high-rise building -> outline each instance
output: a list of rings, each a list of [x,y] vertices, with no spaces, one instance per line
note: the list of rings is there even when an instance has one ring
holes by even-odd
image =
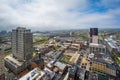
[[[13,29],[12,32],[12,50],[13,56],[19,59],[20,60],[27,60],[31,59],[32,55],[32,34],[30,29],[28,29],[21,27],[16,28],[18,29]]]
[[[98,28],[90,28],[90,37],[93,37],[91,36],[96,35],[97,37],[98,33]]]
[[[31,30],[25,28],[19,27],[17,28],[12,30],[12,54],[9,55],[4,58],[4,62],[5,60],[4,64],[7,69],[8,69],[16,75],[17,75],[26,68],[28,67],[26,66],[29,66],[31,61],[32,55],[32,35]]]
[[[93,43],[98,44],[98,28],[90,28],[90,43]]]

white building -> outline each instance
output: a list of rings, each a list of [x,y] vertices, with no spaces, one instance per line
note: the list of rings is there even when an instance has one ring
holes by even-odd
[[[117,45],[116,46],[117,42],[111,38],[107,38],[109,39],[105,39],[105,43],[107,46],[110,52],[114,51],[115,49],[116,51],[118,46]]]
[[[90,53],[106,53],[106,46],[101,44],[98,44],[90,43],[89,47],[90,49]]]
[[[34,69],[19,79],[20,80],[44,80],[45,76],[45,72],[39,69],[40,68],[36,68]]]
[[[98,35],[96,36],[97,35],[93,35],[92,38],[92,43],[97,44],[98,44]]]

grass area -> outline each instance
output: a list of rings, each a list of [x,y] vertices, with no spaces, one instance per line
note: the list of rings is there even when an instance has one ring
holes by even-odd
[[[114,58],[116,62],[120,65],[120,61],[115,53],[113,53]]]
[[[40,38],[36,38],[35,41],[37,42],[43,40],[43,39],[39,37]]]
[[[10,54],[7,52],[4,53],[6,57],[8,55]]]
[[[49,42],[49,40],[39,40],[41,41],[37,41],[36,44],[48,44]]]
[[[34,51],[33,54],[33,56],[36,56],[38,53]]]
[[[37,44],[45,44],[49,43],[49,39],[44,39],[40,37],[38,38],[36,38],[34,42]]]
[[[52,47],[56,50],[57,50],[61,47],[55,45]]]
[[[44,40],[37,42],[37,44],[45,44],[49,43],[49,40]]]
[[[60,60],[64,62],[67,62],[68,63],[71,57],[69,56],[65,56],[60,59]]]

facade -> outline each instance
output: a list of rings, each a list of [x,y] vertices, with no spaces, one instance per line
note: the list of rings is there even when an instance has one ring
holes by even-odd
[[[94,59],[92,63],[92,65],[93,71],[101,74],[104,75],[108,74],[109,75],[116,77],[116,70],[115,66],[106,62],[102,59]]]
[[[19,59],[20,60],[27,60],[31,59],[32,55],[32,34],[30,29],[23,28],[21,27],[16,28],[18,29],[13,29],[12,32],[12,50],[13,56]]]
[[[90,49],[90,53],[106,53],[106,46],[101,44],[98,44],[90,43],[89,47]]]
[[[92,43],[97,44],[98,44],[98,36],[94,35],[92,37]]]
[[[4,58],[4,63],[5,67],[15,74],[17,75],[18,74],[27,67],[27,63],[22,61],[20,61],[14,58],[12,55],[9,55]]]
[[[116,70],[115,66],[111,65],[112,64],[107,64],[107,74],[114,76],[116,76]]]
[[[106,73],[107,69],[106,64],[100,62],[96,60],[93,60],[92,65],[94,71],[98,71],[102,73],[104,75]]]

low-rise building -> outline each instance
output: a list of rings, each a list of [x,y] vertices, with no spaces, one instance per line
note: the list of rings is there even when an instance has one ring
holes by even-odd
[[[47,68],[44,69],[44,70],[46,74],[45,76],[45,80],[52,80],[54,78],[55,74],[56,73],[51,70]]]
[[[106,39],[104,40],[106,45],[107,45],[107,47],[110,52],[114,51],[118,49],[119,51],[119,45],[117,45],[118,43],[114,40],[111,38]]]
[[[76,79],[79,80],[85,80],[85,76],[86,70],[81,68],[78,68],[77,71]]]
[[[19,79],[20,80],[41,80],[45,79],[45,72],[39,69],[40,68],[36,68],[34,69]]]
[[[112,39],[105,39],[105,44],[106,44],[108,49],[109,49],[110,52],[116,49],[114,45],[113,44]]]
[[[80,55],[77,51],[71,58],[69,62],[72,64],[76,64],[80,56]]]
[[[44,60],[42,59],[38,60],[36,60],[31,63],[31,68],[33,69],[37,67],[39,67],[41,69],[45,68],[44,67]]]
[[[92,64],[93,71],[99,73],[103,75],[106,75],[107,74],[115,77],[116,75],[116,70],[115,66],[106,62],[102,59],[93,59]]]
[[[107,72],[109,75],[116,76],[116,70],[115,66],[111,65],[112,64],[107,64]]]
[[[5,74],[0,74],[0,80],[5,80]]]
[[[72,67],[68,68],[69,75],[69,79],[75,80],[75,78],[77,67],[75,66],[70,66]]]
[[[59,74],[63,74],[67,67],[67,65],[61,62],[58,61],[54,63],[54,66],[58,68],[59,70]]]
[[[28,66],[28,63],[24,61],[20,61],[15,58],[11,55],[9,55],[4,58],[5,63],[5,67],[15,74],[17,75],[18,74]]]
[[[98,71],[102,73],[104,75],[106,73],[107,69],[107,67],[105,63],[102,59],[93,59],[92,65],[93,69],[93,71]]]
[[[90,49],[90,53],[106,53],[106,46],[101,44],[98,44],[90,43],[89,47]]]
[[[68,66],[64,63],[57,61],[53,61],[49,62],[46,66],[46,68],[50,69],[52,71],[57,72],[62,75],[65,71],[67,67]]]

